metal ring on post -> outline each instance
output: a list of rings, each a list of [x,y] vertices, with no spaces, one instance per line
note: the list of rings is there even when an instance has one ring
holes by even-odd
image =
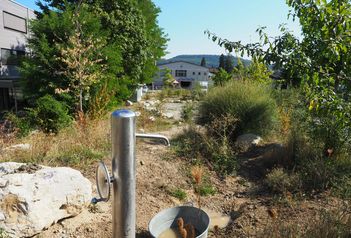
[[[109,200],[111,193],[111,178],[109,174],[108,170],[104,162],[100,161],[99,164],[96,169],[96,178],[97,190],[100,197],[100,199],[98,200],[106,202]]]

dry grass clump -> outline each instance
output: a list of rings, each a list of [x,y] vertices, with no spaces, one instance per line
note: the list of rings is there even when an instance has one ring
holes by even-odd
[[[351,206],[346,202],[341,203],[343,204],[339,204],[335,207],[331,209],[326,209],[324,208],[317,212],[314,218],[308,220],[306,224],[298,224],[285,219],[279,218],[278,216],[272,215],[268,212],[272,222],[268,224],[263,231],[258,234],[257,233],[257,237],[282,238],[310,238],[314,237],[325,238],[347,238],[351,236]]]
[[[197,196],[198,207],[201,208],[201,196],[199,191],[199,187],[201,186],[203,174],[204,172],[204,168],[201,166],[194,166],[191,170],[191,174],[194,180],[194,191]]]
[[[288,192],[294,192],[300,189],[301,188],[301,184],[299,176],[296,174],[289,174],[281,168],[276,168],[267,174],[266,180],[265,178],[265,183],[270,190],[275,193],[281,194],[285,194]]]
[[[30,163],[38,163],[51,166],[70,166],[83,167],[90,164],[106,155],[110,149],[110,128],[109,120],[102,120],[98,121],[86,121],[83,123],[77,123],[73,126],[62,129],[58,134],[46,134],[42,132],[36,131],[24,138],[12,141],[12,144],[27,143],[31,145],[30,150],[5,150],[0,153],[0,161],[10,161]]]

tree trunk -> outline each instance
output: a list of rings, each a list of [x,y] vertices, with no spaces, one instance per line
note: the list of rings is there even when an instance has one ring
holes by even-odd
[[[79,111],[83,113],[83,93],[82,89],[80,89],[79,98]]]

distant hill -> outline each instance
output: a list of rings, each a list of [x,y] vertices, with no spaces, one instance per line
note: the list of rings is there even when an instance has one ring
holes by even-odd
[[[212,67],[217,68],[219,65],[219,59],[220,55],[179,55],[169,59],[161,59],[158,63],[160,64],[178,61],[183,61],[200,65],[202,58],[204,57],[206,61],[206,66],[208,67]],[[244,59],[240,58],[243,64],[245,65],[249,65],[251,61],[249,60]],[[237,65],[238,59],[237,57],[232,56],[234,65]]]

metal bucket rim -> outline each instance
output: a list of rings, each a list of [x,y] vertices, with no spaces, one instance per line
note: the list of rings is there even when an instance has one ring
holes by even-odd
[[[148,229],[151,235],[155,237],[151,232],[150,225],[152,221],[156,218],[169,211],[173,209],[180,208],[178,209],[187,208],[194,208],[199,210],[205,214],[208,221],[207,229],[205,229],[202,233],[195,237],[200,237],[206,233],[207,233],[211,222],[211,220],[208,214],[203,209],[192,206],[182,205],[183,206],[178,206],[164,209],[162,210],[152,217],[148,224]]]

